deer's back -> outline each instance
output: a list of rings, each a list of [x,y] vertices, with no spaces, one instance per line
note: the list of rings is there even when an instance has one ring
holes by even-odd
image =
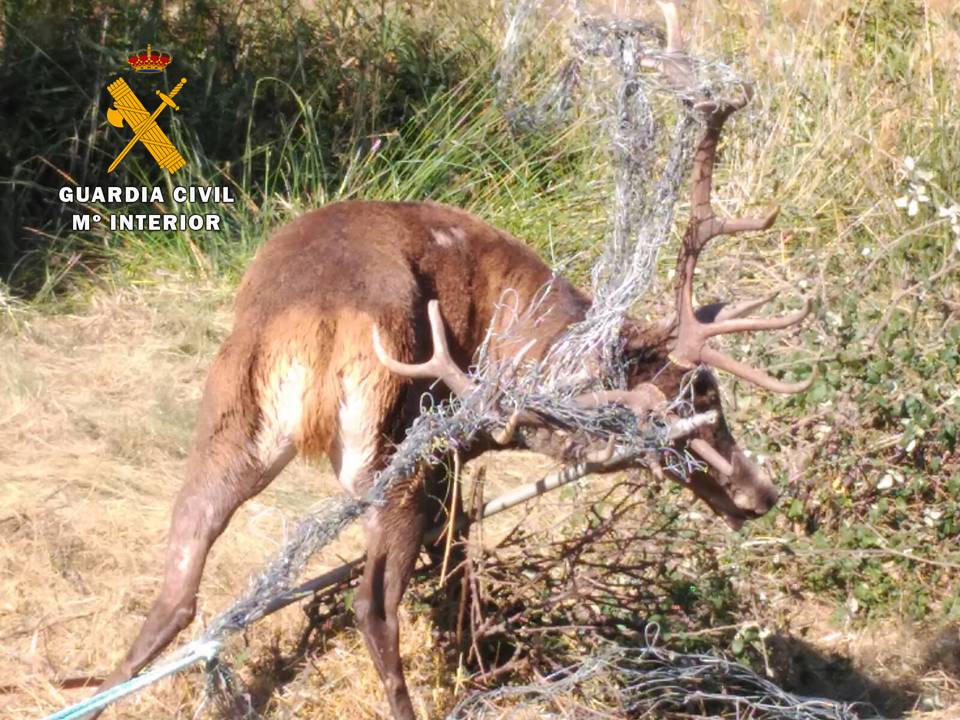
[[[494,310],[508,288],[516,292],[505,299],[523,304],[551,279],[551,271],[532,251],[508,235],[461,210],[431,203],[356,202],[336,203],[305,214],[277,231],[263,246],[245,274],[236,298],[234,330],[219,354],[209,381],[216,384],[216,376],[246,378],[246,388],[225,388],[217,394],[241,403],[240,391],[260,409],[250,420],[251,433],[264,426],[294,425],[302,453],[329,452],[346,407],[352,402],[359,404],[355,413],[385,419],[401,393],[403,382],[387,373],[372,354],[371,329],[376,323],[393,355],[404,361],[423,361],[432,352],[425,303],[434,297],[441,302],[452,353],[461,366],[468,365],[493,316]],[[556,285],[557,318],[582,314],[586,300],[562,279]],[[232,412],[232,406],[204,409],[211,432],[222,412]]]
[[[550,273],[533,253],[514,239],[462,210],[429,203],[341,202],[308,213],[278,230],[260,250],[241,284],[236,303],[237,322],[264,322],[299,306],[332,317],[344,311],[378,316],[412,308],[421,296],[436,296],[453,315],[446,320],[455,327],[459,308],[487,297],[492,281],[498,284],[514,268],[519,282],[541,285]]]

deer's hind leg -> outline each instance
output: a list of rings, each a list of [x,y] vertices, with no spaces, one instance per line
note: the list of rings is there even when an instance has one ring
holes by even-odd
[[[436,492],[446,481],[446,473],[443,467],[422,470],[412,478],[404,478],[389,488],[384,504],[369,511],[365,523],[367,545],[364,572],[358,589],[355,610],[359,627],[384,688],[394,717],[398,720],[412,720],[416,717],[405,680],[400,645],[398,610],[414,571],[426,531],[445,521],[443,494]],[[442,557],[442,548],[436,551]]]
[[[195,617],[197,593],[208,552],[240,505],[263,490],[296,454],[295,436],[298,404],[302,399],[305,370],[294,362],[282,363],[269,371],[263,382],[252,382],[255,358],[243,348],[235,348],[228,339],[214,363],[206,384],[196,436],[188,458],[186,480],[174,503],[161,588],[138,635],[123,660],[101,687],[100,691],[130,678],[161,652]]]

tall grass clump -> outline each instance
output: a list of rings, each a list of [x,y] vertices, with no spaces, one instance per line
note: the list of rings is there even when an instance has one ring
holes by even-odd
[[[486,94],[493,53],[487,36],[490,13],[452,3],[318,2],[308,9],[265,0],[235,5],[199,3],[170,7],[78,0],[70,3],[34,2],[8,4],[3,21],[3,64],[0,70],[0,100],[5,130],[0,140],[0,207],[8,221],[0,227],[0,272],[19,292],[34,293],[48,285],[47,266],[87,266],[131,248],[136,265],[146,257],[180,258],[196,269],[232,268],[292,206],[308,206],[342,194],[364,159],[426,107],[442,107],[441,96],[466,108]],[[226,209],[227,232],[209,236],[145,234],[71,234],[71,214],[97,209],[62,206],[55,193],[63,185],[168,185],[172,183],[230,185],[240,202]],[[170,179],[142,152],[133,152],[109,178],[104,170],[127,136],[105,123],[106,85],[121,72],[141,98],[152,98],[155,87],[170,87],[182,76],[187,77],[179,116],[169,112],[163,123],[190,164]],[[175,58],[160,83],[125,72],[127,54],[151,42]],[[133,208],[110,208],[111,212],[137,211]]]
[[[933,624],[960,618],[956,541],[960,533],[960,221],[960,184],[956,171],[960,158],[960,12],[951,2],[849,1],[834,3],[701,3],[695,42],[739,57],[759,86],[753,105],[726,140],[724,177],[718,182],[719,205],[727,210],[776,203],[783,206],[776,233],[730,239],[704,259],[704,297],[737,295],[728,282],[735,277],[741,295],[773,288],[814,297],[819,305],[815,321],[807,324],[794,344],[753,342],[738,349],[762,365],[783,369],[814,362],[821,374],[810,392],[794,398],[759,398],[750,388],[731,388],[745,428],[754,427],[763,455],[773,460],[786,494],[769,528],[788,547],[804,549],[785,567],[771,566],[768,558],[742,549],[735,554],[756,572],[837,604],[837,618],[853,623],[890,615]],[[910,559],[912,553],[929,556],[929,561]]]

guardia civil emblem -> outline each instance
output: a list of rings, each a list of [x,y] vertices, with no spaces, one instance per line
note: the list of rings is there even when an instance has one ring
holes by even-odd
[[[106,88],[114,100],[113,106],[107,109],[106,114],[109,124],[119,128],[126,126],[133,130],[133,135],[108,168],[108,173],[113,172],[126,156],[138,143],[142,143],[159,166],[172,174],[185,165],[184,158],[157,123],[157,119],[168,106],[178,112],[180,108],[173,100],[188,80],[183,77],[169,93],[154,91],[161,101],[152,112],[148,110],[124,79],[120,76]],[[135,72],[148,74],[162,72],[172,60],[170,54],[154,51],[149,43],[145,49],[129,56],[128,62]]]

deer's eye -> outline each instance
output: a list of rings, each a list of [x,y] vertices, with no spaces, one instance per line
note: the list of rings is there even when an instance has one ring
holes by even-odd
[[[710,400],[714,398],[716,394],[716,381],[710,372],[706,370],[700,370],[696,375],[693,381],[693,388],[695,396],[699,400],[705,399]]]

